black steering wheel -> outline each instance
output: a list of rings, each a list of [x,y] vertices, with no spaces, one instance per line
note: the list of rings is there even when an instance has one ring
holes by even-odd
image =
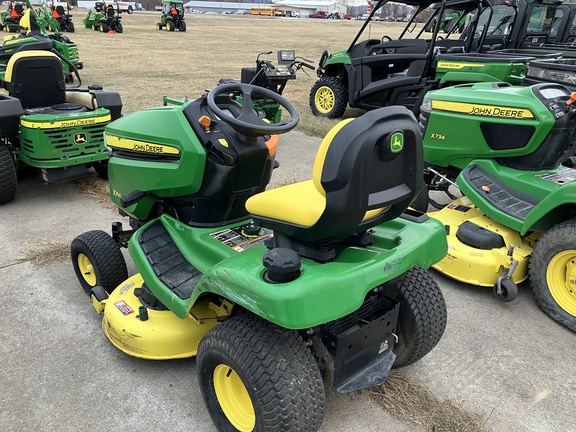
[[[211,110],[224,122],[228,124],[236,131],[248,137],[257,137],[272,134],[280,134],[288,132],[296,127],[299,120],[299,116],[295,107],[282,96],[268,89],[248,84],[238,82],[215,86],[207,95],[207,103]],[[281,105],[289,114],[291,118],[276,124],[267,123],[252,109],[252,93],[264,96]],[[242,97],[242,106],[239,115],[235,117],[224,111],[219,107],[216,98],[223,94],[228,94],[234,93]]]
[[[391,37],[387,35],[383,35],[381,39],[382,44],[383,43],[387,41],[392,41],[392,38]]]

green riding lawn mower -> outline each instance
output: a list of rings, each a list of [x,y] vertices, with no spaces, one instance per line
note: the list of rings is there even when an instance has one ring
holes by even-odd
[[[86,17],[83,21],[85,28],[90,28],[93,30],[108,33],[123,33],[123,28],[121,15],[121,9],[118,4],[116,11],[113,5],[107,5],[103,2],[94,2],[94,9],[90,9]]]
[[[67,83],[72,83],[74,78],[73,69],[79,70],[83,68],[83,63],[79,58],[77,45],[66,36],[61,33],[48,34],[47,29],[48,23],[44,17],[38,14],[36,10],[30,5],[21,20],[22,33],[9,38],[5,38],[3,43],[0,47],[0,78],[4,77],[8,63],[11,57],[17,53],[32,50],[36,51],[41,50],[52,52],[60,57]]]
[[[52,21],[51,28],[52,31],[63,31],[73,33],[75,30],[74,24],[72,20],[71,7],[70,3],[66,2],[65,4],[52,4],[50,8]]]
[[[241,71],[240,83],[251,84],[269,90],[281,95],[289,81],[296,79],[297,72],[301,70],[306,73],[305,69],[315,70],[315,68],[308,59],[296,55],[295,50],[279,50],[277,53],[277,60],[275,65],[273,61],[261,56],[267,56],[273,53],[272,51],[259,53],[256,58],[255,67],[243,67]],[[252,103],[252,108],[263,118],[265,118],[272,123],[280,123],[282,118],[282,112],[280,104],[264,95],[259,95],[254,92],[251,97]],[[237,82],[236,80],[228,78],[223,78],[219,80],[218,85]],[[237,102],[242,103],[241,95],[238,95]]]
[[[4,30],[10,32],[20,32],[20,21],[26,10],[26,2],[15,2],[9,1],[8,6],[6,10],[0,13],[0,30]]]
[[[184,16],[184,10],[183,1],[179,0],[171,0],[169,1],[164,1],[162,5],[162,12],[160,20],[156,25],[157,30],[161,30],[164,28],[169,31],[173,31],[177,30],[182,32],[186,32],[186,24]]]
[[[552,83],[523,87],[514,87],[504,83],[480,83],[452,87],[431,92],[426,96],[420,116],[423,133],[425,163],[428,168],[426,181],[432,185],[438,177],[450,182],[453,177],[463,196],[455,199],[440,211],[429,214],[445,225],[449,244],[448,255],[434,267],[452,278],[475,285],[492,287],[497,298],[503,301],[512,301],[518,293],[517,284],[529,278],[537,303],[545,313],[570,329],[576,332],[576,172],[566,155],[574,144],[576,127],[575,94],[564,86]]]
[[[386,107],[337,124],[324,138],[315,162],[311,180],[265,191],[272,174],[280,134],[290,131],[298,122],[298,112],[288,101],[273,91],[241,83],[220,84],[198,100],[132,113],[108,125],[104,134],[111,155],[108,167],[111,197],[132,228],[125,230],[120,222],[113,223],[111,235],[99,230],[82,233],[71,244],[73,266],[96,311],[103,314],[102,331],[114,346],[132,356],[151,360],[195,357],[199,381],[206,406],[218,430],[316,431],[323,421],[325,397],[322,374],[341,394],[384,383],[391,368],[411,364],[426,355],[439,341],[446,325],[446,307],[441,291],[426,269],[446,254],[446,237],[442,223],[407,208],[421,187],[422,158],[421,134],[413,114],[403,107]],[[281,105],[289,117],[276,125],[265,121],[252,109],[252,94],[262,94]],[[120,247],[127,247],[138,273],[130,277]]]
[[[70,64],[79,83],[76,88],[66,88],[66,82],[60,58],[52,52],[28,50],[16,53],[10,58],[1,86],[8,94],[0,94],[0,205],[14,200],[17,189],[17,171],[25,165],[37,169],[46,183],[54,183],[75,179],[85,174],[89,167],[93,167],[101,176],[106,177],[108,156],[103,137],[104,127],[113,120],[121,116],[122,105],[119,94],[95,85],[80,89],[81,82],[77,70]]]

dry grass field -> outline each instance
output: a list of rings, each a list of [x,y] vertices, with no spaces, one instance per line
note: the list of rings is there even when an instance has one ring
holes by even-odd
[[[83,85],[96,83],[122,94],[125,114],[150,107],[161,105],[163,96],[195,99],[214,86],[222,77],[240,79],[241,67],[254,66],[257,53],[275,51],[268,58],[275,60],[276,51],[280,49],[294,49],[297,55],[310,59],[316,66],[324,49],[331,51],[347,48],[361,25],[362,21],[294,19],[224,15],[186,14],[187,31],[183,33],[156,30],[155,25],[159,18],[159,14],[147,12],[122,15],[124,30],[123,34],[106,34],[83,28],[82,21],[88,10],[79,9],[74,11],[75,33],[68,35],[77,44],[86,68],[81,73]],[[308,70],[309,76],[300,71],[297,79],[288,83],[284,96],[298,108],[301,119],[297,130],[314,136],[322,136],[338,121],[313,117],[308,103],[310,90],[317,78],[315,72]],[[380,37],[385,34],[396,37],[403,28],[403,23],[373,22],[370,29],[372,37]],[[360,115],[361,111],[348,109],[346,115],[353,116]]]

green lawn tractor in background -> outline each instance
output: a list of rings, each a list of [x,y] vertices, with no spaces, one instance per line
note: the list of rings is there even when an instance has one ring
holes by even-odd
[[[55,27],[53,27],[52,31],[63,31],[73,33],[75,30],[74,24],[72,20],[71,7],[70,3],[66,1],[65,5],[61,4],[51,5],[51,17],[55,22]]]
[[[118,93],[105,90],[96,85],[80,88],[81,81],[78,72],[74,70],[78,83],[77,88],[67,88],[60,57],[51,52],[30,50],[16,53],[9,60],[1,86],[8,94],[0,94],[0,205],[14,200],[17,189],[17,172],[24,164],[38,169],[43,180],[48,183],[57,183],[77,178],[85,174],[89,167],[94,167],[101,176],[105,177],[108,155],[104,142],[104,127],[113,120],[121,116],[122,104]]]
[[[169,31],[174,31],[176,30],[184,32],[186,31],[186,24],[184,16],[184,12],[183,1],[179,0],[171,0],[162,2],[162,11],[160,20],[155,27],[159,30],[163,28]]]
[[[430,215],[445,224],[449,244],[448,255],[434,267],[452,278],[475,285],[492,287],[497,298],[503,301],[512,301],[518,293],[517,284],[528,278],[538,304],[545,313],[572,330],[576,332],[576,170],[563,164],[574,142],[576,128],[575,93],[559,84],[539,84],[529,87],[514,87],[506,84],[480,83],[472,85],[461,85],[431,92],[427,95],[422,108],[422,119],[425,164],[443,172],[458,172],[456,184],[464,196],[455,200],[439,211]]]
[[[272,54],[272,51],[259,53],[256,58],[256,67],[242,67],[240,82],[253,85],[270,90],[281,95],[289,81],[296,79],[298,70],[302,70],[306,73],[303,68],[314,70],[315,69],[310,60],[295,55],[295,50],[279,50],[277,53],[277,61],[275,65],[270,59],[260,57]],[[262,117],[267,119],[273,123],[277,123],[281,122],[282,114],[281,106],[275,101],[268,98],[263,95],[258,95],[254,93],[251,98],[252,102],[252,108]],[[236,80],[228,78],[222,78],[218,84],[226,84],[236,82]],[[237,101],[242,102],[241,96]]]
[[[123,33],[123,27],[120,16],[121,12],[120,6],[117,6],[117,10],[115,10],[113,5],[107,5],[103,2],[95,2],[95,7],[89,11],[86,17],[83,21],[85,27],[102,32],[106,33],[110,32]]]
[[[21,21],[22,28],[27,30],[23,30],[22,33],[11,38],[6,38],[0,48],[0,78],[4,77],[9,59],[16,53],[31,50],[40,50],[51,51],[58,55],[61,59],[66,79],[68,83],[73,83],[73,69],[82,70],[83,64],[79,57],[77,45],[66,36],[60,33],[50,34],[46,31],[48,24],[44,16],[39,15],[30,4]]]
[[[20,32],[20,21],[26,10],[26,2],[14,1],[16,2],[8,1],[8,8],[0,13],[0,29],[10,32]]]
[[[426,269],[446,254],[445,229],[438,221],[408,209],[421,184],[421,135],[413,115],[403,107],[388,107],[339,123],[325,136],[316,159],[312,180],[265,191],[275,165],[278,135],[292,130],[298,122],[297,110],[274,91],[241,83],[219,85],[198,100],[131,113],[106,127],[106,144],[112,150],[108,169],[112,200],[129,219],[131,229],[125,231],[120,222],[113,223],[111,236],[103,231],[89,231],[78,236],[71,244],[72,263],[81,285],[90,296],[94,308],[103,315],[103,332],[114,346],[132,356],[149,360],[195,357],[199,383],[207,409],[219,431],[317,431],[324,417],[325,395],[321,367],[338,392],[345,393],[384,383],[391,368],[411,364],[426,355],[439,342],[446,324],[446,306],[440,289]],[[252,108],[251,95],[258,91],[279,104],[290,117],[277,124],[267,123]],[[127,246],[138,273],[129,278],[121,247]]]

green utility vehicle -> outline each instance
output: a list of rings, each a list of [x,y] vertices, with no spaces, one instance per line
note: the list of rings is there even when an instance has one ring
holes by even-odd
[[[16,53],[9,60],[2,85],[7,94],[0,94],[0,204],[8,203],[15,198],[17,189],[17,172],[24,164],[38,169],[44,182],[55,183],[70,180],[84,175],[89,167],[94,167],[100,175],[105,176],[108,156],[103,137],[104,127],[111,121],[121,116],[122,103],[117,92],[103,90],[100,86],[79,87],[81,83],[77,70],[71,65],[78,81],[78,88],[67,88],[60,58],[52,52],[28,50]]]
[[[131,230],[124,230],[121,223],[113,223],[112,236],[100,230],[83,233],[71,243],[72,262],[81,285],[90,295],[93,307],[103,315],[103,331],[112,344],[127,354],[144,359],[170,359],[196,356],[198,379],[207,409],[219,431],[318,431],[324,416],[325,391],[320,369],[325,369],[338,393],[346,393],[384,383],[391,368],[417,362],[439,342],[446,324],[446,305],[438,285],[425,269],[446,254],[444,226],[424,214],[407,209],[421,187],[421,136],[413,114],[403,107],[386,107],[337,124],[324,139],[317,156],[311,180],[265,191],[275,165],[278,135],[292,130],[298,122],[298,111],[276,92],[242,83],[218,85],[205,96],[182,105],[166,106],[129,114],[106,127],[106,142],[111,151],[109,170],[111,199],[130,220]],[[262,120],[252,108],[251,95],[258,91],[281,105],[288,118],[275,125]],[[120,246],[127,246],[138,273],[129,278]]]
[[[160,20],[155,27],[159,30],[163,28],[169,31],[174,31],[176,30],[184,32],[186,31],[186,24],[184,16],[184,12],[183,1],[179,0],[171,0],[167,1],[164,1],[162,5],[162,11]]]
[[[502,81],[518,84],[522,83],[530,60],[571,55],[570,49],[541,48],[547,41],[551,28],[550,23],[560,2],[555,0],[516,0],[512,1],[494,0],[479,1],[443,0],[435,4],[433,13],[421,29],[417,22],[420,15],[435,1],[406,2],[419,7],[397,41],[385,35],[380,39],[370,38],[366,40],[360,40],[366,30],[371,31],[370,22],[375,12],[385,4],[387,0],[380,0],[347,50],[337,51],[329,55],[326,50],[322,55],[318,70],[319,79],[314,85],[310,94],[310,106],[315,115],[336,118],[343,114],[347,106],[370,109],[391,105],[404,105],[417,114],[424,96],[428,91],[444,86],[465,82],[487,81],[492,82]],[[458,22],[468,19],[468,23],[459,35],[454,34],[457,26],[452,26],[447,36],[438,36],[442,25],[436,25],[447,9],[452,14],[459,13],[452,20]],[[431,40],[426,31],[433,31]]]

